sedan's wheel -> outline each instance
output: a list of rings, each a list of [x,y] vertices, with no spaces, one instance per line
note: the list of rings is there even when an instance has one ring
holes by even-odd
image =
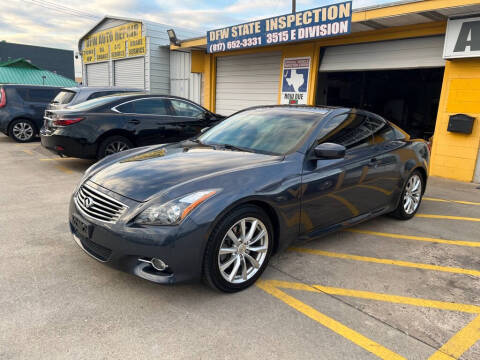
[[[24,119],[19,119],[14,121],[11,125],[10,130],[10,137],[14,140],[18,142],[29,142],[34,138],[35,134],[35,128],[32,122],[28,120]]]
[[[413,217],[418,210],[420,205],[423,193],[423,179],[421,175],[418,171],[414,171],[410,176],[406,182],[403,190],[399,204],[397,208],[392,214],[396,217],[400,219],[409,219]]]
[[[204,263],[204,278],[209,285],[224,292],[233,292],[242,290],[254,283],[266,267],[271,253],[273,238],[271,223],[267,215],[259,207],[248,205],[239,208],[227,215],[217,226],[214,230],[207,246]]]
[[[123,136],[113,136],[106,139],[100,144],[98,154],[98,158],[103,158],[103,157],[127,150],[133,147],[133,145],[130,140]]]

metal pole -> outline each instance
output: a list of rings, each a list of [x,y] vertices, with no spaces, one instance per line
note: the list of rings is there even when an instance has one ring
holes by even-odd
[[[292,0],[292,13],[296,13],[296,0]]]

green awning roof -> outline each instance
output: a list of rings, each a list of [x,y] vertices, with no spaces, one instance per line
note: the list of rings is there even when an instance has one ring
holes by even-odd
[[[40,69],[24,59],[21,58],[8,61],[0,64],[0,84],[15,84],[38,85],[55,86],[64,87],[75,86],[77,85],[75,81],[49,71]]]

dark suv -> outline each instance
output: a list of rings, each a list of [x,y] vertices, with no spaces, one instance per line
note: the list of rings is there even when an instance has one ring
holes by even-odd
[[[44,112],[49,102],[60,92],[61,88],[57,87],[26,85],[0,85],[0,131],[14,140],[18,142],[26,142],[30,141],[38,134],[43,122]]]

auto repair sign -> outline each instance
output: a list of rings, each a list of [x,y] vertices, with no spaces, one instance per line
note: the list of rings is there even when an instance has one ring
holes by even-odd
[[[296,58],[285,58],[283,64],[282,87],[281,100],[281,104],[307,104],[309,71],[310,69],[310,57],[300,57]]]
[[[269,18],[209,31],[207,33],[207,53],[213,53],[248,48],[315,39],[334,36],[349,34],[351,30],[352,2],[348,1],[340,3],[294,13]]]
[[[449,19],[446,33],[444,49],[444,58],[447,59],[459,58],[480,57],[480,17],[476,17],[474,18]]]

